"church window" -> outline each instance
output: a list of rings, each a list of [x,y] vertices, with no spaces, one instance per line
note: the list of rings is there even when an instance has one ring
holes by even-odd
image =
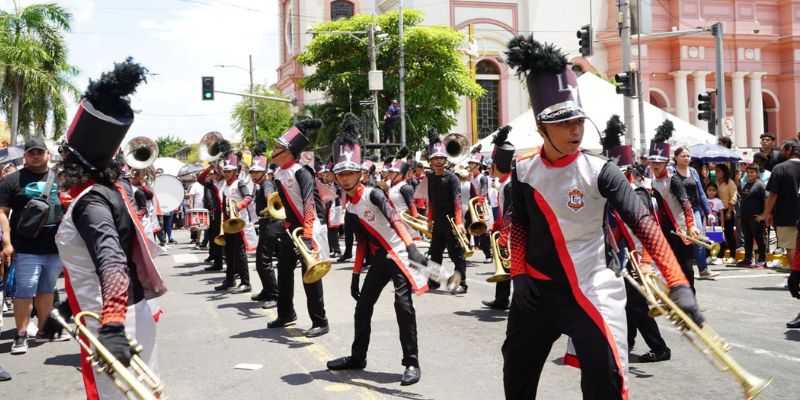
[[[338,1],[333,1],[330,5],[331,16],[331,20],[336,20],[344,18],[351,18],[354,14],[354,6],[352,2],[348,1],[340,0],[336,0]]]

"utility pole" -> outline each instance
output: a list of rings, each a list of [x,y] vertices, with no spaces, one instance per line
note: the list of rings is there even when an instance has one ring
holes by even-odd
[[[375,26],[371,23],[368,29],[368,43],[369,51],[370,71],[370,75],[373,75],[376,70],[377,72],[376,57]],[[374,143],[380,143],[380,139],[378,121],[379,112],[378,97],[378,90],[376,90],[372,87],[370,87],[372,95],[373,121],[373,135]]]
[[[405,107],[405,78],[404,55],[404,27],[403,12],[404,4],[403,0],[399,0],[399,28],[398,26],[399,34],[399,81],[400,121],[401,145],[406,146],[406,124],[405,115],[406,111]]]
[[[644,100],[644,94],[641,59],[642,50],[641,45],[641,36],[643,28],[642,17],[642,5],[640,2],[637,7],[637,24],[638,28],[637,37],[637,72],[636,76],[638,92],[639,135],[640,145],[640,155],[646,155],[648,150],[645,129]]]
[[[252,125],[253,145],[257,142],[257,126],[255,98],[251,97],[251,104],[250,108]],[[252,55],[249,55],[249,67],[250,89],[250,94],[255,95],[254,91],[253,74],[253,68]]]
[[[631,29],[630,0],[618,0],[618,8],[619,12],[618,17],[619,30],[622,42],[621,44],[622,58],[622,68],[625,73],[630,73],[631,69],[632,54],[631,49]],[[627,128],[625,144],[633,144],[633,124],[634,120],[633,115],[633,99],[627,96],[623,96],[624,107],[623,111],[624,117],[624,123]]]
[[[723,26],[721,22],[717,22],[711,26],[711,31],[715,39],[716,76],[715,76],[717,95],[717,110],[716,115],[718,120],[716,124],[716,137],[722,137],[722,122],[726,115],[725,85],[723,57]],[[736,129],[745,129],[745,127],[736,127]]]

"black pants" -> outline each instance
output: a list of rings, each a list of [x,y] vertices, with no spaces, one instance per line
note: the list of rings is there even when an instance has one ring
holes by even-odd
[[[474,237],[475,244],[482,250],[484,254],[487,259],[491,259],[491,245],[487,228],[487,233]],[[470,213],[467,213],[465,217],[465,226],[467,234],[469,234],[469,227],[472,222]]]
[[[725,251],[727,248],[729,251],[729,257],[735,258],[737,245],[735,238],[734,228],[735,224],[735,215],[730,219],[724,219],[724,214],[721,218],[724,220],[723,225],[724,236],[725,240],[720,251],[720,258],[724,257]]]
[[[765,230],[765,226],[763,222],[757,222],[754,216],[743,216],[741,224],[742,226],[742,235],[744,239],[745,257],[746,260],[751,260],[753,253],[753,242],[755,239],[758,249],[758,253],[757,262],[766,262],[766,243],[764,234]]]
[[[467,289],[466,278],[466,262],[464,256],[464,249],[462,249],[454,235],[450,223],[444,218],[439,218],[433,223],[432,236],[429,249],[429,256],[432,261],[441,264],[443,259],[443,252],[446,245],[449,256],[455,265],[455,271],[461,273],[462,280],[460,285]]]
[[[694,291],[694,284],[693,255],[693,250],[692,245],[686,245],[681,238],[671,233],[665,233],[668,242],[677,260],[693,291]]]
[[[278,318],[289,318],[295,315],[294,305],[293,304],[295,271],[298,259],[293,242],[285,230],[280,234],[280,241],[279,252],[281,256],[278,261],[278,284],[279,292],[277,309],[278,308]],[[324,307],[322,279],[312,284],[303,283],[304,290],[306,295],[307,305],[308,311],[314,327],[325,326],[328,324]],[[307,266],[302,262],[302,273],[306,272]]]
[[[237,275],[239,276],[241,285],[250,285],[248,262],[242,231],[241,233],[225,234],[225,244],[224,249],[226,260],[226,282],[233,284]]]
[[[354,241],[354,234],[351,226],[350,219],[345,219],[344,227],[345,245],[344,249],[343,254],[347,258],[352,257],[352,249]]]
[[[214,240],[220,233],[220,216],[217,212],[211,215],[210,224],[207,235],[207,239],[209,242],[209,256],[212,260],[213,266],[222,268],[223,248],[215,243]]]
[[[327,232],[328,238],[327,236],[329,248],[331,253],[341,253],[339,242],[339,233],[338,228],[333,228],[329,226]]]
[[[509,304],[510,295],[511,289],[511,279],[505,281],[497,283],[495,287],[495,303],[500,304]]]
[[[670,351],[661,335],[656,320],[648,315],[649,310],[649,306],[645,298],[626,280],[625,285],[627,297],[626,312],[628,331],[628,343],[629,349],[633,349],[638,329],[650,350],[654,352]]]
[[[283,222],[279,220],[270,217],[268,218],[261,218],[259,222],[259,232],[258,243],[256,253],[256,270],[262,285],[262,289],[261,294],[269,300],[277,300],[279,291],[276,276],[275,269],[273,265],[273,257],[278,257],[279,238],[283,229]]]
[[[412,300],[412,287],[405,275],[392,259],[386,259],[386,251],[380,250],[373,258],[371,267],[366,274],[355,309],[355,335],[352,347],[352,357],[361,360],[366,358],[370,340],[371,323],[374,307],[384,287],[391,281],[394,286],[394,304],[403,356],[402,365],[419,367],[418,357],[417,334],[415,311]]]
[[[513,301],[510,308],[505,342],[502,347],[504,362],[504,386],[506,399],[536,399],[538,385],[543,366],[547,361],[553,343],[564,333],[571,337],[580,363],[581,373],[581,387],[584,399],[622,399],[623,380],[606,337],[589,316],[577,303],[568,287],[562,284],[547,281],[535,280],[541,294],[537,310],[529,314],[522,310]]]

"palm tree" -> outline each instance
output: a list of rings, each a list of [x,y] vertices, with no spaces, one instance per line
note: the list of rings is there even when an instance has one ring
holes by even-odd
[[[52,113],[56,135],[60,133],[66,124],[65,100],[62,91],[66,91],[77,98],[77,89],[69,82],[69,78],[77,73],[76,69],[67,64],[67,49],[63,34],[71,29],[72,14],[58,4],[35,4],[20,8],[15,0],[13,12],[0,10],[0,64],[2,76],[0,83],[0,105],[11,118],[11,146],[15,145],[20,126],[25,126],[27,134],[32,123],[36,132],[43,134],[48,115]]]

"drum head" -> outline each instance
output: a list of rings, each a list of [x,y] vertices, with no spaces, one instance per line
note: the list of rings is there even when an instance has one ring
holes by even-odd
[[[156,177],[152,188],[158,198],[161,210],[166,213],[169,213],[179,208],[184,198],[184,189],[182,184],[178,178],[170,175],[161,175]]]

